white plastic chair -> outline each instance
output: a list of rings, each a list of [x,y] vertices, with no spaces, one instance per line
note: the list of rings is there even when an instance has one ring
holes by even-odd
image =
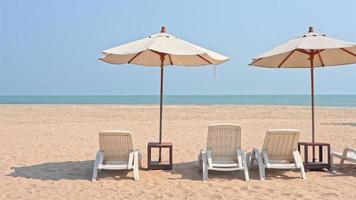
[[[241,128],[239,125],[229,124],[218,124],[214,125],[209,125],[208,130],[207,144],[206,149],[202,150],[198,158],[199,162],[200,168],[203,172],[203,180],[206,181],[208,180],[208,171],[212,170],[217,171],[234,171],[243,170],[245,175],[245,180],[248,181],[249,180],[249,176],[246,158],[245,152],[241,148]]]
[[[99,133],[99,144],[100,148],[96,155],[96,159],[94,165],[92,181],[95,181],[97,178],[97,170],[103,170],[101,169],[110,170],[133,170],[134,180],[139,180],[139,154],[138,150],[134,150],[133,147],[132,136],[130,132],[124,131],[104,131]]]
[[[250,168],[254,165],[258,165],[260,177],[261,181],[265,179],[265,169],[300,169],[301,173],[303,179],[306,179],[303,162],[299,153],[297,147],[299,136],[299,131],[290,129],[275,129],[271,130],[268,130],[265,136],[263,146],[261,151],[255,148],[252,152],[247,155],[248,162]]]
[[[340,160],[340,165],[343,165],[345,160],[353,163],[356,163],[356,149],[348,148],[344,148],[343,153],[336,152],[332,152],[331,155],[331,164],[333,169],[334,167],[334,157],[339,158]]]

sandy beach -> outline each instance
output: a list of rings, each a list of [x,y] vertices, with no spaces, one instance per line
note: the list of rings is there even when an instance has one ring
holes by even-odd
[[[266,130],[273,128],[293,128],[301,131],[301,141],[311,141],[310,107],[291,106],[177,106],[169,105],[164,108],[164,141],[174,142],[174,166],[172,171],[154,171],[140,170],[140,182],[132,181],[132,172],[118,171],[99,173],[98,181],[91,182],[92,169],[98,145],[98,133],[102,130],[127,130],[132,131],[135,145],[143,155],[143,168],[146,168],[146,147],[148,141],[158,141],[158,129],[159,107],[154,105],[120,106],[112,105],[1,105],[0,113],[0,199],[224,199],[352,199],[356,199],[356,166],[346,165],[336,172],[307,172],[307,180],[303,181],[298,171],[268,170],[266,181],[259,181],[257,169],[250,171],[251,180],[245,183],[242,172],[210,172],[208,182],[202,182],[202,175],[198,171],[197,154],[206,145],[207,125],[217,123],[234,123],[242,125],[243,149],[248,152],[254,147],[261,147]],[[356,108],[333,108],[317,107],[316,112],[316,141],[331,143],[332,149],[340,151],[345,147],[356,147]]]

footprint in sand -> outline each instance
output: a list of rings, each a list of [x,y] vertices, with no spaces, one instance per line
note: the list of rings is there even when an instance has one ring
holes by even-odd
[[[340,196],[336,193],[330,192],[329,193],[325,193],[321,194],[321,198],[324,199],[335,199],[339,197]]]
[[[299,193],[296,193],[292,196],[299,198],[300,199],[304,197],[303,195]]]
[[[289,197],[290,195],[291,197],[291,193],[284,193],[281,195]]]

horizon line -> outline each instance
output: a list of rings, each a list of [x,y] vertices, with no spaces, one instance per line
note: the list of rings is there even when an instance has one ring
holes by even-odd
[[[9,96],[161,96],[158,94],[0,94],[0,97]],[[300,95],[306,96],[310,96],[310,94],[165,94],[162,96],[302,96]],[[314,96],[337,96],[339,95],[352,96],[356,95],[356,94],[317,94]]]

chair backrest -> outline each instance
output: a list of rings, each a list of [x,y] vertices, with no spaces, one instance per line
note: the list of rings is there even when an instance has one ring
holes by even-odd
[[[133,151],[133,147],[132,136],[130,132],[124,131],[103,131],[99,133],[99,142],[100,150],[104,150],[104,161],[128,161],[129,157],[129,153]]]
[[[211,125],[208,127],[207,148],[211,150],[212,152],[212,158],[216,157],[230,159],[236,159],[237,157],[237,152],[236,150],[241,148],[241,128],[239,125],[231,124],[214,124],[216,125]]]
[[[298,139],[299,141],[299,132],[298,130],[288,129],[271,129],[273,130],[268,130],[265,137],[262,149],[267,152],[269,160],[284,160],[293,161],[293,151],[297,149]]]

